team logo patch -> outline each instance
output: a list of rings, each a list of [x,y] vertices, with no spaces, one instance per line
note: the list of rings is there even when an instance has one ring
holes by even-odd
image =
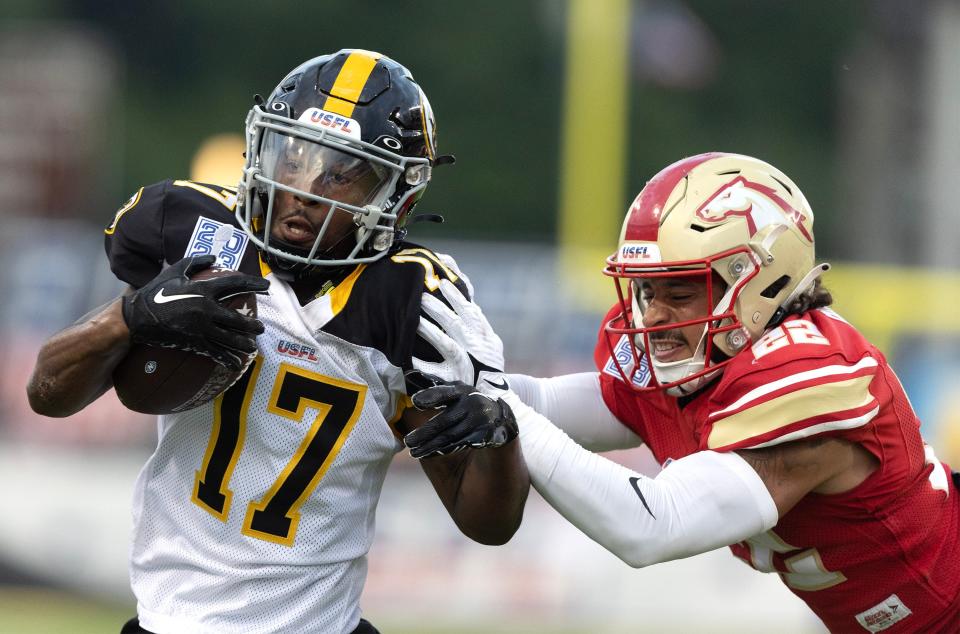
[[[242,230],[229,224],[223,223],[201,216],[197,221],[192,236],[183,257],[212,254],[217,256],[216,266],[237,271],[249,240],[247,234]]]
[[[300,121],[314,124],[319,126],[348,136],[357,140],[361,140],[361,128],[359,122],[353,119],[317,108],[309,108],[299,118]]]
[[[317,354],[317,349],[313,347],[283,340],[279,340],[277,347],[277,352],[283,355],[306,360],[316,364],[319,360]]]
[[[623,381],[618,364],[629,377],[633,367],[633,355],[628,335],[622,335],[614,350],[614,355],[609,358],[603,369],[603,372]],[[639,387],[644,387],[648,385],[651,377],[647,358],[644,354],[640,360],[640,368],[632,375],[632,382]]]
[[[795,209],[773,189],[740,176],[722,187],[696,211],[696,215],[704,221],[713,223],[720,222],[731,216],[740,216],[746,219],[750,236],[754,235],[761,229],[772,224],[781,224],[786,220],[792,222],[798,230],[811,243],[812,239],[803,223],[808,219],[803,213]]]
[[[856,615],[856,619],[864,629],[870,632],[879,632],[887,629],[896,623],[906,618],[912,614],[911,610],[905,606],[896,594],[892,595],[880,603]]]

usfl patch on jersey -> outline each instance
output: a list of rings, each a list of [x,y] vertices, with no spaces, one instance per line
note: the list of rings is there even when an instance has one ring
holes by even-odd
[[[185,252],[184,257],[212,254],[217,256],[216,266],[233,270],[238,269],[249,240],[247,234],[242,230],[229,224],[216,221],[201,215],[197,221],[192,235]]]
[[[617,363],[629,377],[633,367],[633,355],[628,335],[622,335],[614,349],[614,353],[607,361],[603,369],[604,372],[618,379],[624,380]],[[645,354],[640,360],[640,367],[632,376],[632,382],[639,387],[644,387],[648,385],[650,380],[650,372],[647,358]]]

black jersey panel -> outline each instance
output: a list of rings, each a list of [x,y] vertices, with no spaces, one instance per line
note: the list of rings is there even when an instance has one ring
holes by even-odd
[[[443,299],[437,284],[440,279],[451,279],[466,296],[468,290],[456,274],[443,264],[433,251],[411,244],[402,244],[394,253],[367,266],[357,279],[347,301],[341,311],[323,327],[324,331],[356,344],[375,348],[383,352],[392,364],[404,370],[411,369],[413,356],[431,361],[437,361],[442,358],[430,345],[418,336],[417,331],[420,322],[422,294],[427,292]]]
[[[118,278],[138,288],[156,276],[165,265],[174,263],[189,255],[217,253],[219,265],[252,274],[260,273],[257,250],[237,224],[234,213],[236,198],[235,191],[221,186],[182,180],[167,180],[143,188],[118,211],[113,223],[105,231],[105,248],[111,268]]]

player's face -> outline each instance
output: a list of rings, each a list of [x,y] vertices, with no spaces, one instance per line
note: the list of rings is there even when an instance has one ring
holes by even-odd
[[[706,279],[683,277],[663,277],[642,280],[639,286],[640,303],[643,308],[643,327],[650,328],[704,318],[715,308],[709,305]],[[702,323],[654,331],[648,334],[652,357],[658,362],[665,363],[685,360],[693,356],[699,347],[706,325]]]
[[[277,153],[272,178],[297,192],[278,189],[275,196],[271,228],[272,236],[299,248],[311,249],[319,234],[323,233],[318,252],[337,258],[346,257],[355,244],[354,235],[357,228],[353,212],[334,205],[333,202],[360,207],[373,201],[384,185],[382,173],[369,161],[346,152],[297,139],[285,138]]]

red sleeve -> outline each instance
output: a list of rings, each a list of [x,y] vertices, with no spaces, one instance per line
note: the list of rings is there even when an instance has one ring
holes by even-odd
[[[618,314],[620,310],[618,305],[614,305],[606,314],[600,323],[597,342],[595,347],[594,356],[594,360],[597,367],[602,373],[607,363],[610,359],[611,353],[609,342],[612,338],[605,332],[605,325]]]
[[[607,334],[604,326],[620,312],[619,305],[614,305],[606,314],[600,324],[594,355],[595,364],[598,370],[602,396],[606,405],[615,416],[626,426],[643,437],[639,422],[642,418],[636,408],[631,406],[634,400],[633,395],[625,384],[613,360],[611,351],[615,336]]]
[[[619,314],[620,308],[616,304],[607,314],[601,323],[594,355],[604,402],[617,419],[641,438],[661,464],[666,458],[678,458],[697,450],[696,443],[687,426],[678,420],[680,416],[674,400],[661,390],[638,392],[628,385],[613,359],[616,354],[624,366],[624,371],[629,377],[631,373],[632,354],[626,335],[620,336],[607,334],[604,327],[607,322]],[[649,373],[638,372],[633,381],[645,386],[649,381]]]

